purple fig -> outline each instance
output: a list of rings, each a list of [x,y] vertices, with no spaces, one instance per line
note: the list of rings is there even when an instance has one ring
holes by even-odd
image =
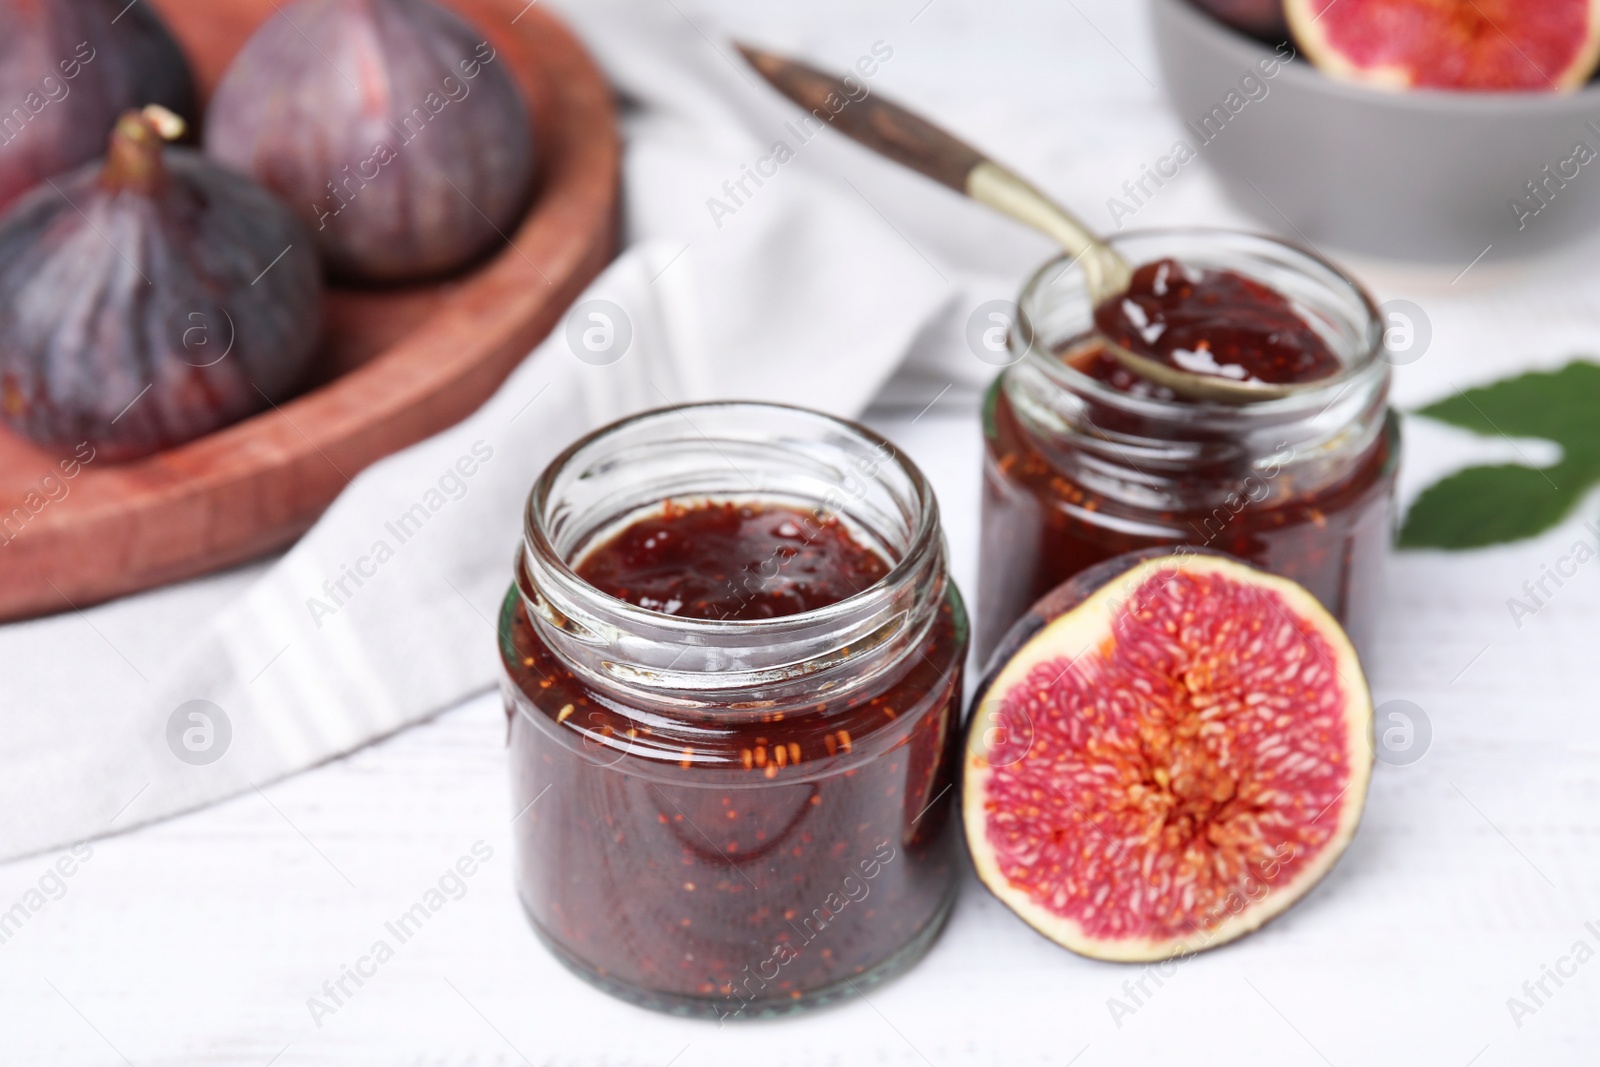
[[[504,59],[470,24],[429,0],[299,0],[265,23],[235,58],[212,99],[207,120],[206,151],[212,158],[250,175],[283,197],[313,231],[330,272],[341,280],[384,283],[424,280],[457,271],[504,242],[526,207],[534,174],[534,146],[528,112]]]
[[[1198,4],[1223,22],[1241,31],[1267,39],[1280,40],[1288,37],[1288,27],[1283,0],[1197,0]]]
[[[0,210],[40,182],[98,158],[120,113],[154,102],[191,121],[198,115],[191,72],[176,42],[147,3],[128,4],[126,0],[0,0],[0,125]]]
[[[0,417],[25,436],[48,446],[69,450],[86,441],[108,460],[133,458],[201,436],[287,397],[309,364],[320,334],[321,288],[315,248],[303,224],[266,190],[187,149],[167,147],[163,141],[181,135],[182,121],[163,108],[126,113],[115,125],[105,162],[89,164],[27,195],[0,220]]]

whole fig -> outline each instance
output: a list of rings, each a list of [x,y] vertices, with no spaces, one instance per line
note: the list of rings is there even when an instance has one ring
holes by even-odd
[[[121,112],[154,102],[192,121],[198,115],[194,85],[184,55],[148,3],[119,0],[0,0],[0,177],[0,210],[42,181],[100,157],[108,135]]]
[[[235,58],[212,99],[207,118],[206,153],[276,191],[311,226],[330,272],[338,279],[379,283],[416,281],[448,274],[478,259],[514,228],[528,200],[534,172],[534,144],[526,107],[502,57],[470,24],[428,0],[298,0],[262,26]]]
[[[183,122],[162,108],[126,113],[115,125],[105,162],[89,164],[25,196],[0,221],[0,418],[41,444],[68,449],[87,441],[110,460],[136,457],[201,436],[286,397],[306,369],[319,338],[322,300],[317,258],[305,226],[267,191],[188,149],[166,147],[163,140],[181,134]]]

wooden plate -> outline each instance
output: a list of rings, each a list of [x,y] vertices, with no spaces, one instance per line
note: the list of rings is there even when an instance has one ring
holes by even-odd
[[[529,213],[504,249],[469,275],[440,284],[383,292],[332,291],[316,385],[283,406],[162,454],[118,466],[92,461],[65,478],[61,459],[0,428],[0,620],[70,609],[235,564],[286,545],[309,527],[356,473],[369,464],[456,423],[484,402],[614,253],[620,149],[610,89],[580,45],[553,15],[525,0],[447,0],[484,33],[516,76],[528,99],[539,140],[541,185]],[[278,7],[274,0],[154,0],[186,51],[207,97],[244,39]]]

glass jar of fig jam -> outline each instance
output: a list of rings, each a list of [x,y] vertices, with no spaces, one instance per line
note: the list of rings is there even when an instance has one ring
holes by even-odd
[[[1065,258],[1046,265],[1025,285],[1010,342],[1013,361],[991,387],[984,408],[985,457],[978,635],[985,656],[1036,598],[1090,565],[1127,551],[1184,543],[1224,551],[1302,583],[1340,619],[1362,651],[1370,638],[1398,455],[1398,421],[1386,406],[1390,378],[1380,314],[1361,287],[1326,261],[1275,239],[1225,231],[1173,230],[1127,233],[1110,242],[1135,266],[1172,261],[1193,276],[1219,280],[1209,291],[1271,301],[1271,306],[1185,309],[1202,334],[1208,322],[1225,331],[1261,323],[1261,338],[1285,367],[1301,344],[1318,350],[1299,366],[1329,365],[1306,390],[1278,399],[1239,405],[1185,399],[1125,369],[1097,340],[1094,306],[1082,270]],[[1283,327],[1288,308],[1312,333]],[[1208,364],[1211,350],[1203,339],[1193,346]],[[1158,272],[1156,292],[1170,280]]]
[[[515,796],[519,894],[537,932],[564,964],[602,988],[650,1008],[727,1019],[782,1014],[853,993],[914,963],[936,937],[954,900],[959,868],[952,800],[968,622],[949,575],[937,504],[923,475],[879,437],[857,426],[798,408],[721,402],[634,416],[581,440],[552,462],[531,491],[513,584],[499,619]]]

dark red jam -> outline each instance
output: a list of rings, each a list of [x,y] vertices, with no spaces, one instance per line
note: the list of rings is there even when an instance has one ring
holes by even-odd
[[[1398,428],[1391,415],[1370,446],[1347,458],[1341,474],[1301,489],[1292,446],[1262,464],[1245,450],[1207,444],[1207,460],[1196,460],[1180,471],[1159,468],[1125,448],[1111,451],[1149,500],[1171,502],[1136,505],[1087,488],[1086,469],[1108,478],[1103,455],[1089,459],[1073,435],[1036,434],[1021,421],[1001,378],[991,390],[984,411],[986,443],[978,615],[980,650],[986,658],[1015,620],[1039,597],[1091,565],[1132,550],[1183,544],[1206,547],[1233,555],[1301,583],[1339,618],[1359,650],[1366,651],[1378,593],[1382,558],[1390,536],[1389,513],[1397,456]],[[1065,357],[1074,368],[1122,393],[1183,407],[1183,399],[1129,371],[1102,347],[1089,343],[1071,347]],[[1131,411],[1087,402],[1088,419],[1100,432],[1125,439],[1156,438],[1164,428]],[[1201,506],[1179,506],[1197,484],[1224,488]]]
[[[1271,287],[1231,270],[1190,268],[1173,259],[1162,259],[1137,267],[1127,291],[1098,305],[1094,323],[1103,335],[1129,351],[1186,371],[1243,381],[1282,384],[1311,382],[1335,376],[1342,368],[1339,358],[1288,299]]]
[[[856,542],[836,516],[815,517],[786,508],[731,502],[715,502],[686,506],[669,502],[659,514],[636,520],[597,550],[586,555],[576,569],[579,576],[604,593],[654,611],[695,619],[742,620],[782,617],[831,605],[873,585],[890,572],[882,557]]]
[[[569,967],[612,992],[654,1008],[723,1018],[746,1018],[785,1012],[850,993],[919,956],[939,930],[952,900],[958,874],[956,825],[950,817],[968,623],[952,583],[927,634],[868,686],[836,700],[823,691],[798,706],[727,705],[699,698],[653,704],[577,673],[541,639],[515,586],[504,604],[501,629],[516,797],[520,895],[539,933]],[[713,622],[783,617],[836,603],[884,578],[889,565],[834,516],[772,504],[668,504],[661,513],[635,521],[580,559],[576,571],[599,590],[656,611]]]

